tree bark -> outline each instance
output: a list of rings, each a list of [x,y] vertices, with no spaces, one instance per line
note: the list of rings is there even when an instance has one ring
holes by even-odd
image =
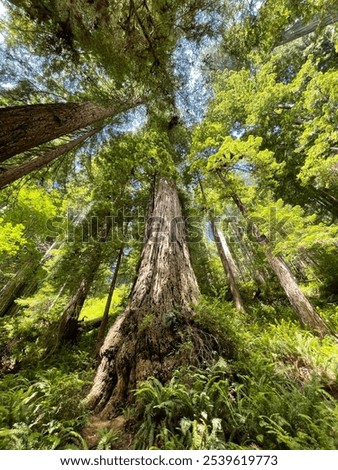
[[[101,322],[96,344],[95,354],[98,359],[100,351],[104,341],[107,331],[109,315],[110,308],[115,288],[118,274],[123,255],[123,245],[119,251],[117,258],[113,276],[110,287],[106,303],[105,308]]]
[[[264,246],[267,259],[272,269],[276,275],[279,281],[281,286],[303,325],[308,327],[317,332],[322,337],[332,333],[303,292],[301,290],[295,278],[289,268],[280,256],[275,256],[268,247],[269,240],[266,236],[261,234],[257,225],[253,223],[252,226],[252,232],[257,242]],[[238,208],[244,217],[247,217],[247,209],[237,194],[232,194],[232,198]],[[227,186],[227,182],[222,173],[218,170],[218,175],[225,186]]]
[[[153,376],[164,382],[170,378],[173,371],[183,364],[197,364],[202,355],[203,342],[192,322],[193,315],[192,306],[197,300],[199,291],[191,263],[185,236],[185,232],[180,203],[174,183],[163,178],[159,182],[153,208],[152,216],[148,221],[148,229],[142,252],[138,276],[132,291],[129,305],[125,311],[116,321],[108,333],[101,351],[101,361],[91,390],[85,401],[86,405],[108,417],[116,413],[127,403],[132,401],[132,390],[136,388],[139,382]]]
[[[105,224],[98,233],[100,242],[95,246],[90,256],[87,266],[86,274],[80,280],[78,286],[74,291],[61,317],[58,333],[57,342],[57,346],[68,342],[72,343],[76,341],[79,329],[79,324],[78,320],[83,306],[101,263],[102,243],[106,241],[112,227],[112,219],[109,217]]]
[[[226,275],[235,306],[238,311],[244,312],[245,310],[243,301],[237,285],[236,266],[223,234],[218,227],[214,219],[212,219],[211,224],[213,235],[219,256],[221,260],[225,275]]]
[[[101,129],[96,128],[89,131],[80,137],[58,147],[28,162],[6,170],[0,174],[0,189],[10,184],[26,175],[43,167],[50,163],[54,160],[62,155],[66,154],[80,144],[95,134]]]
[[[94,103],[89,102],[77,103],[64,103],[42,104],[19,106],[0,108],[0,120],[1,124],[0,133],[0,163],[10,158],[25,151],[57,138],[63,136],[92,124],[100,120],[119,113],[128,109],[139,103],[136,99],[134,103],[105,108]]]
[[[241,297],[239,290],[237,286],[237,282],[238,274],[236,265],[231,253],[227,245],[225,238],[223,234],[217,225],[216,221],[214,217],[210,216],[211,225],[213,235],[219,256],[221,260],[225,275],[227,277],[230,289],[236,309],[243,312],[245,311],[244,304]],[[207,207],[208,205],[207,199],[202,182],[198,176],[198,180],[205,206]]]
[[[307,35],[315,31],[319,27],[323,28],[338,21],[338,14],[334,12],[331,14],[329,14],[321,18],[317,16],[308,23],[304,25],[302,22],[298,22],[283,33],[277,44],[279,46],[293,41],[299,38]]]

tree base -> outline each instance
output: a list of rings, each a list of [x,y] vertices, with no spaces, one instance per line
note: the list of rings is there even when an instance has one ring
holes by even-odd
[[[169,312],[160,318],[140,310],[128,310],[118,318],[110,331],[100,352],[101,360],[92,389],[85,401],[88,407],[98,413],[103,418],[110,419],[119,415],[122,409],[133,404],[135,400],[133,391],[137,388],[138,384],[146,380],[150,377],[155,377],[163,383],[169,381],[175,370],[184,365],[200,366],[204,362],[212,358],[217,345],[213,337],[197,328],[193,322],[191,312]]]

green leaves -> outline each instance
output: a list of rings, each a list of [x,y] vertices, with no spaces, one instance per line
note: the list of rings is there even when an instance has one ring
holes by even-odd
[[[24,225],[20,224],[13,225],[9,222],[5,223],[3,218],[0,216],[0,255],[4,254],[8,254],[12,255],[16,254],[25,243],[26,241],[23,235],[24,233]]]

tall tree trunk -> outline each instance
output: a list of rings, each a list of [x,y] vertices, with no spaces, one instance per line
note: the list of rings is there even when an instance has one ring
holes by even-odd
[[[264,246],[267,259],[272,269],[276,275],[285,293],[303,325],[309,327],[318,333],[322,337],[328,334],[332,333],[303,292],[301,290],[295,278],[287,265],[281,257],[274,255],[268,246],[269,242],[268,238],[260,233],[259,229],[256,224],[252,223],[252,232],[257,242]],[[237,194],[232,194],[232,198],[238,208],[244,217],[247,218],[247,209]],[[227,182],[222,173],[218,170],[218,175],[225,186],[227,186]]]
[[[7,282],[0,292],[0,317],[7,315],[12,315],[16,313],[19,307],[16,305],[15,301],[21,297],[25,297],[34,293],[38,285],[36,277],[37,272],[40,266],[42,266],[46,260],[50,255],[51,251],[57,246],[55,241],[46,251],[39,261],[39,259],[33,258],[25,263],[18,271],[14,277]]]
[[[101,128],[95,128],[86,133],[80,137],[60,146],[28,162],[9,169],[4,171],[0,175],[0,189],[17,180],[28,174],[41,168],[47,165],[60,156],[66,154],[80,144],[98,132]]]
[[[86,400],[86,405],[107,417],[119,411],[120,407],[132,399],[132,392],[139,382],[153,376],[164,382],[170,378],[174,370],[184,363],[198,363],[203,342],[192,322],[193,313],[191,305],[197,301],[199,291],[191,263],[185,236],[185,231],[179,199],[174,183],[163,178],[159,182],[152,212],[152,216],[148,221],[148,229],[142,252],[138,276],[132,291],[129,305],[122,315],[118,318],[108,333],[101,351],[101,360],[93,386]]]
[[[73,293],[62,315],[60,323],[57,341],[58,345],[68,342],[75,342],[78,334],[78,319],[85,301],[87,297],[95,275],[100,263],[100,259],[98,256],[90,267],[91,269],[87,276],[82,278],[77,288]]]
[[[59,137],[63,136],[92,124],[100,120],[119,113],[139,104],[138,99],[134,102],[122,105],[112,106],[105,108],[94,103],[89,102],[77,103],[64,103],[42,104],[19,106],[0,108],[0,162],[5,161],[13,156],[52,140]]]
[[[328,14],[323,17],[315,16],[310,22],[306,24],[299,22],[294,25],[284,32],[278,41],[276,46],[278,46],[294,41],[294,40],[307,35],[313,32],[318,28],[323,28],[338,21],[338,13],[334,12]]]
[[[25,295],[25,291],[29,292],[33,290],[33,283],[35,286],[35,282],[32,283],[32,275],[34,278],[34,274],[39,264],[34,261],[30,262],[27,262],[17,273],[14,277],[7,282],[0,292],[0,317],[7,315],[14,314],[17,309],[15,308],[16,306],[15,301],[19,298]],[[31,284],[31,290],[29,287]]]
[[[237,271],[236,266],[223,234],[217,225],[215,219],[211,219],[211,224],[213,235],[218,252],[219,256],[221,260],[225,275],[226,275],[235,306],[238,311],[244,312],[245,310],[243,301],[237,285]]]
[[[78,320],[83,306],[101,263],[102,245],[107,239],[112,228],[112,220],[109,216],[105,221],[104,225],[99,228],[97,234],[99,242],[97,242],[90,255],[85,275],[81,278],[77,287],[74,291],[61,317],[58,333],[57,342],[57,346],[67,342],[74,342],[76,339],[78,334],[79,328]]]
[[[116,284],[118,274],[123,255],[123,245],[119,251],[115,265],[114,272],[109,291],[104,311],[100,326],[100,327],[96,343],[95,355],[98,358],[102,346],[107,332],[109,313],[114,292]]]
[[[209,210],[211,225],[213,236],[222,265],[229,284],[230,289],[236,309],[243,312],[245,311],[244,304],[241,297],[237,284],[238,274],[236,265],[223,234],[217,225],[215,218],[211,215]],[[198,177],[199,186],[201,191],[205,206],[208,207],[208,202],[201,179]]]
[[[243,255],[246,261],[245,266],[246,264],[247,269],[251,275],[255,280],[258,288],[266,284],[266,280],[265,277],[267,273],[263,272],[258,268],[253,255],[252,250],[249,249],[246,244],[242,239],[242,235],[235,222],[233,225],[233,229],[236,236],[237,242],[238,242]]]

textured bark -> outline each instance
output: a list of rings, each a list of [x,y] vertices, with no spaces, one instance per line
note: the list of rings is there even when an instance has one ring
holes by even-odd
[[[0,292],[0,317],[7,315],[13,315],[18,311],[19,307],[15,302],[17,299],[31,295],[36,291],[38,284],[36,277],[37,271],[49,257],[51,252],[56,246],[56,242],[54,242],[46,251],[40,260],[35,258],[28,261],[21,267],[13,278],[7,282]]]
[[[18,299],[34,292],[37,284],[32,277],[40,264],[35,261],[33,261],[25,264],[17,273],[3,288],[0,293],[0,317],[8,315],[14,315],[18,309],[18,305],[14,302]]]
[[[83,306],[101,263],[102,245],[100,244],[107,240],[112,226],[112,221],[109,216],[98,232],[98,238],[101,243],[97,243],[90,255],[85,275],[80,280],[78,285],[75,289],[61,317],[57,340],[57,345],[69,342],[75,342],[79,331],[79,322],[78,320]]]
[[[318,332],[320,336],[330,333],[330,331],[327,326],[318,314],[315,309],[307,298],[302,292],[299,287],[297,281],[286,264],[281,257],[273,255],[268,249],[265,252],[270,265],[277,276],[282,287],[295,311],[297,312],[300,319],[303,324]]]
[[[280,256],[275,256],[268,247],[269,240],[266,236],[261,234],[256,224],[252,224],[252,232],[257,242],[265,247],[265,253],[272,269],[276,275],[285,293],[303,325],[309,327],[318,333],[321,337],[331,333],[331,331],[316,311],[312,304],[301,290],[295,278],[286,264]],[[233,193],[232,197],[235,203],[244,217],[246,217],[247,213],[246,207],[237,195]],[[226,178],[219,172],[220,178],[225,185],[227,185]]]
[[[221,259],[222,265],[229,284],[230,289],[236,309],[243,312],[245,311],[244,304],[239,291],[237,284],[237,269],[234,261],[223,234],[217,226],[216,221],[212,218],[211,224],[213,235],[220,259]]]
[[[97,128],[91,130],[80,137],[58,147],[28,162],[6,170],[0,174],[0,189],[10,184],[28,174],[39,169],[40,169],[53,161],[57,158],[68,153],[69,151],[73,149],[98,132],[101,129]]]
[[[60,322],[57,341],[58,345],[69,342],[75,342],[79,329],[79,317],[83,306],[95,277],[97,271],[100,265],[100,260],[101,246],[98,246],[94,251],[91,261],[88,266],[87,274],[81,279],[78,286],[74,291],[62,315]]]
[[[111,328],[101,349],[101,360],[93,386],[86,400],[87,405],[98,412],[102,411],[102,416],[110,416],[115,413],[127,402],[132,400],[132,390],[136,388],[139,382],[153,376],[164,382],[170,378],[174,369],[185,363],[197,363],[203,343],[197,329],[192,322],[193,313],[191,305],[196,302],[199,292],[196,279],[192,267],[185,237],[185,233],[180,204],[176,188],[173,183],[162,178],[159,183],[154,203],[152,217],[148,222],[148,229],[142,252],[138,276],[132,291],[129,306]]]
[[[101,322],[99,331],[96,343],[96,348],[95,353],[96,357],[98,357],[106,335],[108,326],[109,313],[114,292],[116,284],[118,274],[123,255],[123,247],[121,247],[117,257],[116,263],[113,276],[110,287],[106,303],[105,308]]]
[[[0,162],[7,160],[13,156],[62,136],[66,135],[74,131],[85,127],[100,120],[116,114],[132,107],[137,103],[131,103],[128,105],[113,106],[106,108],[90,102],[85,102],[81,103],[67,103],[41,104],[0,108]]]
[[[94,279],[94,275],[99,267],[99,261],[92,269],[88,277],[81,279],[79,286],[73,293],[62,315],[59,328],[58,337],[58,345],[68,342],[75,342],[78,334],[78,319],[92,283]]]
[[[284,32],[278,42],[277,46],[279,46],[293,41],[299,38],[307,35],[315,31],[319,27],[323,28],[338,21],[338,13],[333,12],[332,14],[329,14],[322,18],[318,17],[313,18],[310,22],[304,25],[303,23],[299,22]]]

